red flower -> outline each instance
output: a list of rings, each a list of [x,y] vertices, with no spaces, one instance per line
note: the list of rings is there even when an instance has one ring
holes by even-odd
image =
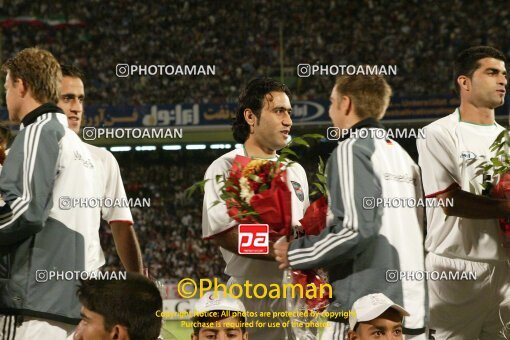
[[[499,198],[506,199],[510,199],[510,172],[508,172],[503,175],[495,186],[492,190],[492,196]],[[504,238],[503,242],[506,244],[510,244],[510,218],[500,218],[499,221],[500,228],[503,234],[503,238]]]
[[[329,300],[331,297],[326,290],[321,291],[321,287],[323,287],[327,282],[324,278],[319,275],[315,270],[295,270],[290,272],[293,279],[293,283],[303,286],[303,292],[309,291],[312,284],[315,291],[313,295],[318,297],[316,298],[307,298],[306,301],[307,309],[310,311],[315,311],[322,312],[329,304]]]
[[[307,209],[303,217],[300,222],[306,235],[317,235],[325,228],[326,218],[328,208],[328,204],[326,198],[322,196],[312,203]]]

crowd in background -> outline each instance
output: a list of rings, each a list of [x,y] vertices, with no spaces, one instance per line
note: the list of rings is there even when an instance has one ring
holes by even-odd
[[[385,2],[366,0],[359,2],[337,1],[274,1],[264,0],[233,2],[225,1],[216,2],[191,0],[183,1],[154,2],[89,0],[86,6],[81,3],[58,0],[47,3],[38,1],[16,0],[0,8],[0,19],[28,16],[59,19],[69,23],[58,26],[23,23],[2,28],[1,58],[6,58],[22,48],[36,44],[53,52],[60,61],[77,65],[86,72],[87,102],[105,104],[173,104],[185,102],[222,102],[235,100],[243,83],[255,75],[283,76],[295,94],[294,99],[327,98],[331,79],[318,76],[299,78],[296,71],[298,64],[351,64],[398,65],[398,75],[388,78],[396,94],[402,96],[450,94],[452,90],[451,67],[455,54],[467,46],[487,44],[501,49],[510,57],[509,39],[510,10],[506,3],[493,0],[469,3],[458,0],[438,2],[416,0]],[[216,76],[133,76],[119,79],[116,75],[116,65],[122,63],[148,65],[216,65]],[[483,24],[478,20],[483,12]]]

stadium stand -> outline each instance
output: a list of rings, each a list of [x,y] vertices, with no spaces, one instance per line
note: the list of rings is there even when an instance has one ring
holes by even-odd
[[[510,40],[510,33],[506,28],[510,23],[509,9],[504,2],[493,1],[464,4],[461,0],[445,2],[399,2],[383,3],[371,0],[364,1],[364,10],[359,10],[359,4],[333,1],[283,1],[225,2],[215,3],[214,10],[207,1],[178,1],[158,3],[129,0],[121,2],[93,0],[85,7],[79,2],[53,1],[49,3],[19,0],[0,8],[0,23],[3,28],[2,55],[4,59],[21,48],[37,44],[52,51],[62,62],[76,64],[86,72],[87,103],[130,104],[210,102],[215,103],[234,101],[243,82],[257,74],[280,76],[280,51],[283,51],[283,72],[297,99],[327,97],[331,85],[322,77],[298,78],[295,71],[298,64],[398,64],[398,76],[388,79],[398,96],[450,94],[453,89],[450,66],[455,54],[467,46],[487,44],[501,49],[510,57],[510,49],[504,42]],[[158,64],[216,65],[217,76],[173,77],[163,76],[159,77],[141,76],[120,79],[114,74],[117,63]],[[474,19],[484,12],[484,25]]]

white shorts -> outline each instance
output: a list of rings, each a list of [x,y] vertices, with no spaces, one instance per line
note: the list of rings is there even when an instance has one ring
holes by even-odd
[[[504,339],[500,333],[503,328],[502,319],[506,323],[510,323],[510,263],[504,261],[492,263],[470,261],[462,259],[453,259],[429,253],[426,258],[426,270],[431,271],[476,272],[476,280],[453,281],[449,280],[428,281],[430,308],[430,339],[442,339],[465,340],[473,339],[488,340]]]
[[[25,317],[23,322],[19,327],[14,327],[14,316],[0,316],[0,339],[4,340],[25,340],[29,339],[48,340],[73,340],[74,330],[77,326],[51,320],[29,317]]]

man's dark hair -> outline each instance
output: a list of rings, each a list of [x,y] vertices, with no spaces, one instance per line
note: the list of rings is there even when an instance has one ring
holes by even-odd
[[[61,68],[63,77],[67,77],[78,78],[82,80],[83,82],[83,78],[84,76],[81,70],[77,67],[73,65],[69,64],[60,64]]]
[[[492,58],[500,60],[506,62],[505,55],[499,50],[489,46],[475,46],[467,49],[463,51],[458,55],[454,65],[453,79],[455,87],[457,93],[460,94],[460,87],[457,81],[458,77],[462,75],[466,76],[471,79],[474,73],[480,66],[479,60],[486,58]]]
[[[235,316],[240,324],[240,328],[243,335],[246,331],[246,325],[245,327],[246,319],[244,316],[240,315],[242,312],[236,312],[224,310],[213,310],[206,313],[209,314],[214,314],[219,315],[216,317],[207,315],[194,317],[193,320],[194,324],[193,329],[193,334],[198,336],[201,328],[204,328],[200,325],[209,324],[215,324],[220,321],[229,317],[230,316]]]
[[[0,124],[0,145],[1,145],[5,144],[7,149],[9,147],[12,137],[11,129],[10,128],[7,124],[1,123]]]
[[[244,113],[245,109],[251,109],[257,118],[260,119],[260,118],[266,95],[271,92],[283,92],[290,97],[291,93],[287,86],[284,84],[268,77],[257,77],[259,78],[252,79],[241,92],[238,101],[238,105],[233,122],[232,128],[234,139],[239,143],[244,143],[248,138],[250,131],[250,127],[244,117]]]
[[[162,324],[162,319],[156,315],[157,310],[162,310],[162,300],[160,292],[154,283],[140,274],[132,273],[126,273],[126,279],[110,280],[102,279],[98,278],[85,280],[80,280],[81,284],[77,293],[80,301],[84,307],[90,310],[101,315],[104,319],[104,326],[106,331],[110,331],[116,324],[126,326],[130,339],[145,340],[154,340],[158,338]]]

